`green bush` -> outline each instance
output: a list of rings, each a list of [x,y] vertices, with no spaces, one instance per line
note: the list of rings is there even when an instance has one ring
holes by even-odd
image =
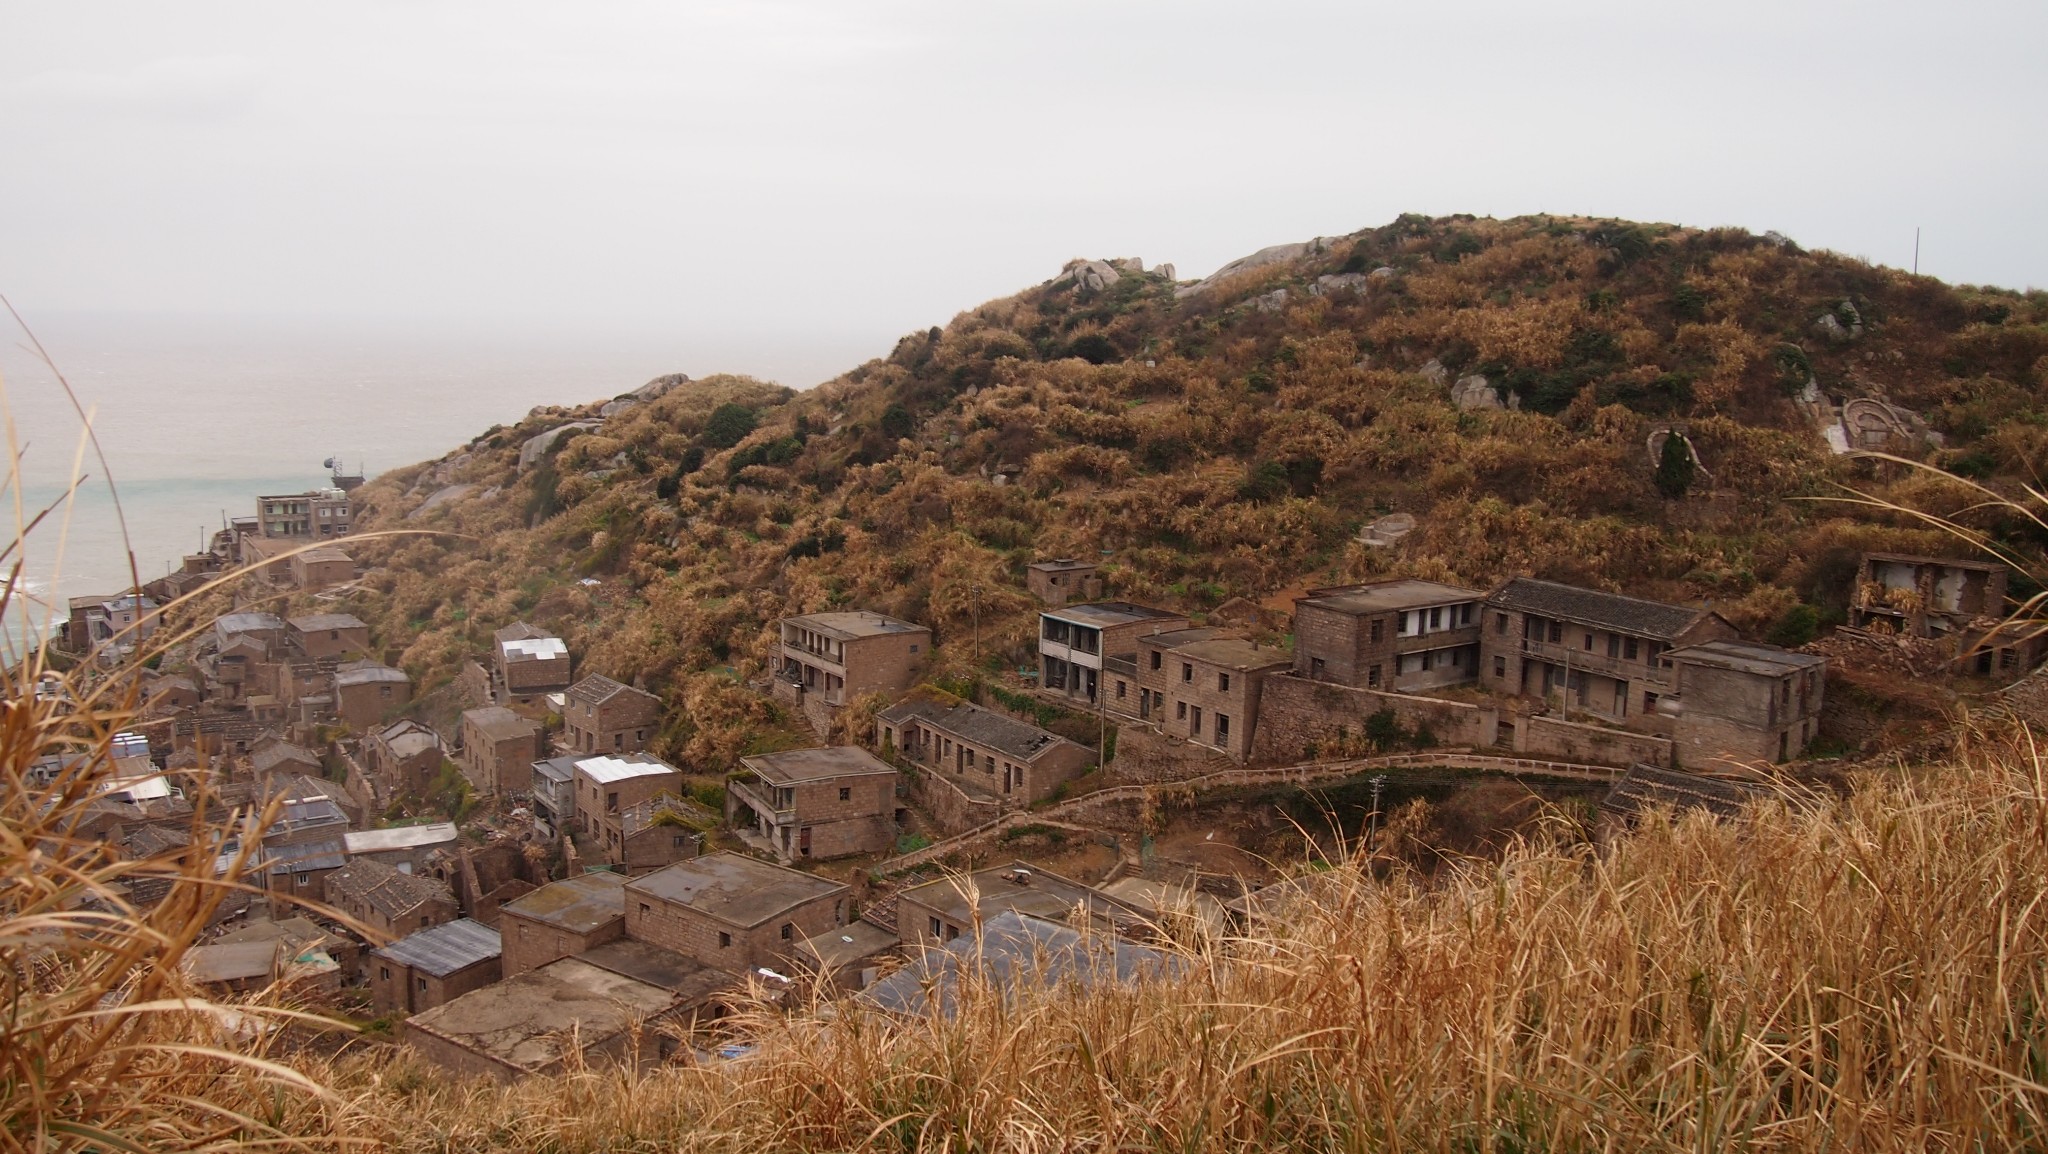
[[[1812,605],[1798,604],[1789,608],[1772,622],[1767,631],[1765,640],[1771,644],[1789,648],[1796,648],[1812,641],[1818,634],[1820,623],[1820,612]]]
[[[1695,477],[1696,467],[1692,460],[1688,444],[1683,437],[1674,431],[1667,435],[1653,480],[1657,489],[1665,498],[1675,500],[1685,496]]]
[[[731,448],[755,430],[759,420],[753,409],[729,401],[715,409],[706,422],[703,432],[703,439],[706,444],[718,449]]]
[[[880,430],[885,437],[893,441],[908,438],[915,432],[915,420],[907,409],[900,404],[891,403],[884,411],[879,422]]]

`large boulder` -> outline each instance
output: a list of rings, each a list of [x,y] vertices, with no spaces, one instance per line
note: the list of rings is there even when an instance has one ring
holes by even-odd
[[[1455,406],[1462,410],[1487,408],[1499,409],[1504,407],[1497,391],[1484,375],[1472,374],[1459,379],[1451,390],[1451,398]]]
[[[646,402],[658,399],[674,389],[690,382],[691,378],[686,374],[676,373],[658,377],[630,393],[619,399],[631,399]]]
[[[1317,237],[1304,242],[1271,246],[1225,264],[1208,277],[1176,290],[1176,297],[1185,297],[1197,294],[1234,275],[1249,270],[1321,254],[1340,238]]]
[[[1331,274],[1319,276],[1314,285],[1308,290],[1314,295],[1323,295],[1344,291],[1363,293],[1371,283],[1371,279],[1367,274],[1353,273]]]
[[[1417,370],[1419,376],[1435,385],[1442,385],[1449,379],[1448,372],[1438,359],[1432,358]]]
[[[524,442],[520,450],[519,466],[522,470],[537,462],[560,438],[598,429],[603,422],[595,420],[582,420],[568,423],[538,434]]]
[[[1096,260],[1075,260],[1066,265],[1060,277],[1053,282],[1055,288],[1070,284],[1080,291],[1096,291],[1106,288],[1122,279],[1122,275],[1115,266],[1108,262]]]

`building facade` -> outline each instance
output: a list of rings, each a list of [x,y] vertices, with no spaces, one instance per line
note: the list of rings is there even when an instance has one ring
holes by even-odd
[[[479,792],[487,794],[526,793],[532,786],[532,764],[542,753],[540,728],[532,722],[501,706],[490,706],[466,711],[461,715],[461,763],[466,777]]]
[[[624,936],[624,876],[606,871],[592,871],[542,887],[500,907],[498,928],[502,944],[502,976],[507,979]]]
[[[502,946],[499,932],[466,917],[413,933],[371,952],[367,965],[373,1008],[376,1014],[410,1016],[444,1004],[463,994],[498,981],[502,973]]]
[[[2006,613],[2007,568],[2000,564],[1927,556],[1868,552],[1862,556],[1850,606],[1850,624],[1865,629],[1880,625],[1899,634],[1925,638],[1962,630],[1978,617],[2002,618]]]
[[[1136,663],[1141,717],[1155,724],[1165,734],[1216,750],[1241,763],[1250,758],[1261,693],[1266,677],[1289,670],[1296,660],[1284,650],[1239,638],[1211,636],[1212,630],[1174,631],[1140,638]]]
[[[728,781],[726,797],[727,822],[765,842],[782,861],[884,851],[894,845],[897,771],[858,747],[838,746],[742,757],[744,772]]]
[[[563,640],[522,621],[494,632],[495,681],[500,697],[499,704],[531,704],[542,696],[567,691],[573,683],[571,657]]]
[[[1034,563],[1027,568],[1026,588],[1046,606],[1062,607],[1072,602],[1086,602],[1101,599],[1103,582],[1097,575],[1097,564],[1068,557],[1054,560]]]
[[[1487,597],[1481,631],[1481,686],[1494,692],[1540,698],[1601,722],[1668,734],[1669,716],[1658,711],[1658,701],[1672,690],[1670,673],[1662,658],[1669,650],[1716,640],[1736,640],[1736,629],[1713,612],[1519,577]]]
[[[1185,615],[1124,602],[1102,602],[1051,609],[1040,614],[1039,669],[1040,687],[1092,708],[1096,705],[1106,659],[1135,655],[1140,636],[1188,627]]]
[[[683,790],[682,771],[659,759],[639,752],[620,756],[598,755],[577,760],[571,775],[576,825],[601,846],[609,859],[620,850],[622,813],[663,794],[679,795]]]
[[[371,643],[368,625],[349,614],[330,613],[296,616],[287,621],[287,642],[298,655],[310,658],[361,658],[371,655]]]
[[[1428,581],[1405,579],[1312,590],[1295,601],[1293,670],[1298,676],[1360,688],[1400,692],[1415,692],[1469,682],[1477,678],[1480,661],[1480,592]]]
[[[643,751],[658,727],[661,710],[660,698],[598,674],[583,678],[566,691],[563,710],[564,740],[573,752],[585,754],[622,754]]]
[[[1674,717],[1671,737],[1686,765],[1695,768],[1716,768],[1715,763],[1783,762],[1798,756],[1819,732],[1827,661],[1820,656],[1738,641],[1718,640],[1672,650],[1663,658],[1671,669],[1670,696],[1665,704]]]
[[[1046,799],[1063,784],[1095,765],[1096,751],[1029,724],[966,702],[950,706],[915,700],[882,712],[877,718],[877,740],[885,749],[892,747],[905,759],[942,775],[974,796],[986,795],[1006,810],[1019,809]]]
[[[852,892],[844,883],[723,851],[680,863],[631,881],[625,887],[626,934],[633,939],[657,945],[710,968],[736,973],[769,966],[790,974],[801,943],[836,932],[848,919]]]
[[[927,628],[878,613],[851,611],[808,614],[784,619],[778,624],[779,641],[775,661],[777,690],[802,702],[817,701],[834,710],[867,693],[904,693],[914,682],[929,656],[931,635]]]

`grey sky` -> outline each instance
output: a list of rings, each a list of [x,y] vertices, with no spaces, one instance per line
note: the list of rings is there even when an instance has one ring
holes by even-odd
[[[1543,210],[1783,231],[1804,243],[1904,266],[1924,225],[1923,269],[1951,281],[2048,284],[2048,4],[1864,3],[849,3],[0,4],[0,288],[31,314],[99,310],[338,317],[521,332],[659,334],[719,359],[674,368],[749,371],[803,386],[886,348],[894,336],[1051,276],[1068,257],[1137,255],[1196,276],[1260,246],[1383,223],[1402,211],[1512,215]]]

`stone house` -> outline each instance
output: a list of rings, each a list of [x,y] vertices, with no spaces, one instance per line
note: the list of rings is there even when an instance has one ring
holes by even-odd
[[[846,884],[730,852],[718,852],[673,865],[625,884],[626,936],[671,950],[704,966],[737,974],[766,966],[790,973],[800,943],[836,932],[848,919],[852,891]]]
[[[1481,633],[1481,686],[1493,692],[1541,698],[1598,721],[1668,734],[1670,718],[1658,710],[1658,700],[1671,691],[1669,670],[1662,659],[1671,649],[1718,640],[1736,640],[1737,630],[1714,612],[1526,578],[1515,578],[1486,598]]]
[[[89,647],[114,652],[130,652],[146,644],[161,623],[161,611],[154,598],[138,593],[131,593],[102,601],[87,608],[86,619]]]
[[[1026,915],[1081,928],[1108,930],[1137,928],[1145,919],[1131,906],[1096,889],[1020,861],[907,887],[898,895],[897,920],[899,937],[904,946],[938,948],[964,935],[972,936],[975,925],[1006,913]]]
[[[1136,661],[1141,715],[1165,733],[1220,752],[1241,763],[1250,758],[1261,693],[1266,677],[1288,670],[1296,661],[1285,650],[1234,637],[1206,636],[1211,630],[1183,630],[1141,637]]]
[[[556,832],[569,828],[575,817],[574,794],[574,765],[581,755],[571,754],[534,761],[531,766],[531,793],[537,817],[544,821]]]
[[[590,675],[575,683],[566,693],[563,713],[565,742],[571,751],[584,754],[629,753],[643,750],[658,726],[661,710],[660,698],[600,675]]]
[[[333,675],[334,708],[341,721],[357,732],[368,732],[410,703],[412,696],[412,680],[403,671],[374,662],[355,662],[338,668]]]
[[[719,825],[720,815],[693,801],[665,793],[621,810],[617,822],[618,838],[616,852],[610,855],[611,864],[632,876],[695,857],[702,852],[705,834]]]
[[[459,915],[455,896],[446,882],[401,871],[381,861],[358,857],[325,878],[325,902],[386,938],[399,938],[418,930],[455,920]]]
[[[573,683],[571,658],[565,642],[523,621],[494,631],[494,678],[499,704],[530,705],[543,696],[567,691]]]
[[[741,758],[743,771],[727,782],[725,819],[737,829],[750,831],[784,862],[805,858],[819,859],[888,850],[896,840],[895,826],[897,770],[852,745],[787,751]]]
[[[498,981],[502,971],[502,946],[499,932],[474,920],[464,918],[415,932],[370,952],[367,969],[375,1014],[411,1016],[444,1004],[461,995]]]
[[[286,774],[299,774],[318,778],[325,773],[320,756],[302,747],[277,738],[259,745],[249,755],[252,774],[259,779]]]
[[[1139,636],[1188,627],[1185,615],[1124,602],[1100,602],[1048,610],[1040,614],[1039,646],[1040,686],[1093,709],[1107,659],[1128,657],[1134,661]]]
[[[500,906],[498,928],[502,938],[503,976],[507,979],[624,936],[624,876],[607,871],[593,871],[543,886],[529,894]]]
[[[1782,762],[1798,756],[1819,731],[1827,660],[1821,657],[1748,642],[1718,640],[1671,650],[1663,657],[1672,672],[1665,710],[1674,713],[1671,736],[1686,765],[1709,768],[1716,762]]]
[[[1084,602],[1098,600],[1102,594],[1102,582],[1096,574],[1098,567],[1095,563],[1071,558],[1062,558],[1051,561],[1036,562],[1027,567],[1026,588],[1046,606],[1061,607],[1071,602]]]
[[[577,760],[571,777],[577,826],[600,845],[608,860],[617,860],[623,852],[623,813],[663,794],[680,795],[683,790],[682,771],[661,760],[641,752],[618,757],[601,755]]]
[[[834,710],[867,693],[903,693],[914,683],[930,652],[931,636],[928,628],[871,611],[820,612],[783,619],[778,625],[779,642],[774,661],[776,693],[800,704],[818,702]]]
[[[445,748],[439,735],[431,728],[409,719],[401,719],[371,732],[363,745],[365,768],[382,782],[391,793],[422,792],[440,772],[447,759]]]
[[[264,612],[242,611],[222,615],[215,619],[213,626],[214,641],[217,649],[223,649],[236,637],[254,638],[261,647],[259,651],[265,658],[279,656],[285,647],[286,623],[276,615]]]
[[[459,829],[453,821],[420,824],[350,832],[343,835],[344,850],[351,860],[370,859],[408,873],[423,874],[437,853],[454,850],[459,843]]]
[[[290,843],[273,847],[266,845],[257,861],[257,872],[264,888],[276,898],[289,899],[285,904],[325,901],[328,877],[345,868],[347,861],[342,835],[330,834],[326,839]]]
[[[1060,786],[1096,763],[1096,751],[1025,722],[966,702],[948,706],[929,701],[910,701],[883,712],[877,716],[877,741],[886,749],[892,747],[905,759],[944,775],[947,780],[973,795],[985,795],[1005,811],[1022,808],[1048,798]]]
[[[363,658],[371,655],[371,644],[368,626],[352,615],[339,613],[322,613],[294,617],[287,620],[287,642],[294,652],[306,658]]]
[[[356,576],[356,563],[350,554],[336,547],[325,546],[294,554],[287,560],[292,583],[302,591],[317,592],[353,581]]]
[[[1292,671],[1298,676],[1360,688],[1400,692],[1414,692],[1474,681],[1480,660],[1480,592],[1428,581],[1403,579],[1313,590],[1296,599],[1293,624],[1295,647]]]
[[[1865,629],[1881,625],[1898,634],[1924,638],[1961,631],[1978,617],[2002,618],[2005,614],[2008,568],[2002,564],[1926,556],[1868,552],[1862,556],[1850,606],[1850,625]]]
[[[322,488],[295,494],[257,496],[257,516],[254,531],[263,539],[310,540],[328,539],[349,535],[353,509],[348,494],[340,488]]]
[[[532,722],[501,706],[466,710],[461,716],[461,763],[465,776],[480,793],[497,795],[528,792],[531,787],[533,762],[542,754],[540,729]]]
[[[2048,656],[2048,634],[2030,622],[2020,621],[1985,628],[1981,623],[1966,629],[1959,635],[1958,672],[1980,676],[2018,677],[2038,665]]]

